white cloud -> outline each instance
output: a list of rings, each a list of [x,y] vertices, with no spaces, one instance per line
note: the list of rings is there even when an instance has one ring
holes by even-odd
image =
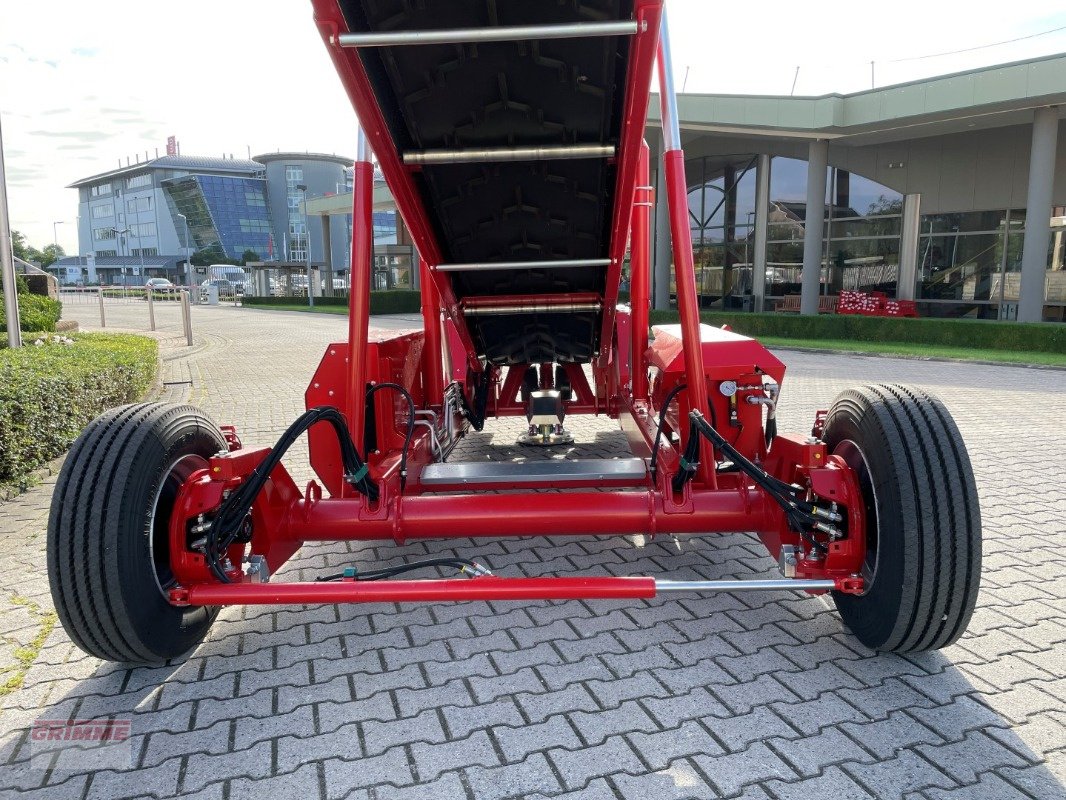
[[[39,247],[52,240],[52,221],[63,219],[59,239],[69,252],[76,251],[76,192],[64,187],[72,181],[117,166],[118,159],[163,150],[167,134],[177,134],[185,154],[245,156],[284,148],[354,155],[356,119],[313,24],[310,2],[253,2],[249,0],[196,0],[160,5],[121,0],[21,4],[6,0],[0,9],[0,103],[7,156],[12,223]],[[801,68],[795,92],[809,94],[869,88],[869,60],[875,60],[878,85],[1066,50],[1066,32],[943,58],[891,63],[895,59],[972,47],[1066,25],[1066,12],[1049,12],[1047,2],[1016,0],[1009,6],[972,2],[963,13],[957,4],[908,1],[857,6],[823,2],[708,3],[703,0],[674,0],[669,4],[678,87],[688,70],[687,91],[788,94],[798,64]]]

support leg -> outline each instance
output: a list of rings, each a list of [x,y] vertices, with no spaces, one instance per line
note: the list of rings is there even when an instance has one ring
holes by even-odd
[[[705,412],[709,409],[701,344],[699,312],[697,300],[683,152],[681,148],[666,15],[664,10],[662,21],[658,65],[664,139],[663,163],[669,207],[671,237],[673,245],[677,299],[682,332],[687,385],[692,408]],[[714,460],[710,444],[701,436],[699,466],[695,477],[710,486],[715,486]]]
[[[351,434],[358,453],[364,453],[366,355],[368,338],[371,267],[373,254],[373,221],[372,217],[373,167],[365,137],[360,130],[359,159],[354,165],[353,186],[353,238],[351,252],[350,277],[348,391],[349,400],[347,414]]]
[[[425,336],[422,360],[423,366],[423,385],[426,404],[434,408],[443,405],[443,373],[441,335],[441,312],[439,295],[427,262],[420,258],[419,263],[421,283],[421,307]]]
[[[650,291],[650,226],[653,191],[650,185],[650,158],[648,144],[642,141],[638,170],[633,213],[631,219],[631,274],[630,297],[632,309],[631,370],[632,378],[632,397],[636,400],[646,400],[648,393],[647,368],[645,361],[645,352],[648,347],[648,338]]]

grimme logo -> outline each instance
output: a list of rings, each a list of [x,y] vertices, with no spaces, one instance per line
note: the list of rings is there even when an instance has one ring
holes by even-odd
[[[29,731],[31,746],[31,766],[35,768],[57,771],[109,768],[124,769],[131,767],[131,746],[132,720],[128,718],[89,720],[64,720],[42,719],[35,720]]]

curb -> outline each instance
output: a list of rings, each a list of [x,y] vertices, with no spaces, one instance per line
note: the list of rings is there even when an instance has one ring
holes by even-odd
[[[945,357],[871,352],[783,345],[764,345],[766,349],[807,353],[858,356],[864,357],[931,362],[1017,368],[1051,371],[1066,371],[1066,366],[1050,365],[971,359],[960,359]]]

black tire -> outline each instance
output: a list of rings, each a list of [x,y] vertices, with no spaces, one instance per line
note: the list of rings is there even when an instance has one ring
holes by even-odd
[[[917,652],[942,648],[956,641],[967,627],[978,596],[981,560],[981,519],[973,472],[960,432],[941,401],[916,388],[896,385],[873,385],[845,391],[836,399],[827,417],[824,437],[830,452],[841,455],[858,473],[866,505],[868,552],[863,571],[867,586],[863,595],[832,593],[842,619],[858,640],[871,649],[900,653]]]
[[[73,641],[85,652],[108,661],[143,664],[160,663],[184,654],[204,638],[219,609],[205,607],[174,607],[165,598],[165,589],[173,580],[169,566],[166,530],[177,487],[194,470],[206,465],[206,459],[227,447],[218,427],[194,406],[146,402],[112,409],[91,422],[71,448],[58,478],[51,505],[47,543],[47,564],[52,597],[61,623]]]

